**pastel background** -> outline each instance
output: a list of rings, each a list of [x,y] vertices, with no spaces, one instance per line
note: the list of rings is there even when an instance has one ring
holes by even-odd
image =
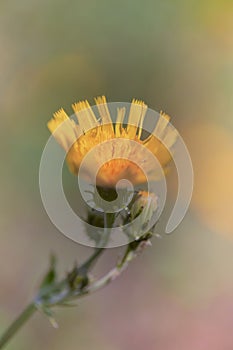
[[[61,235],[48,219],[41,202],[38,181],[38,171],[41,154],[49,133],[45,125],[52,113],[62,106],[71,114],[71,103],[87,97],[92,102],[94,96],[105,94],[109,101],[130,101],[133,97],[143,99],[153,110],[164,110],[173,117],[172,121],[183,137],[190,151],[194,166],[195,182],[193,197],[189,212],[177,230],[169,236],[153,240],[153,246],[135,261],[119,280],[94,295],[80,300],[78,308],[57,310],[58,330],[54,330],[43,315],[37,314],[12,341],[6,349],[12,350],[47,349],[144,350],[229,350],[233,348],[232,326],[233,322],[233,101],[233,0],[196,0],[96,1],[72,0],[68,1],[2,0],[0,4],[0,127],[1,181],[0,224],[0,333],[8,325],[33,296],[48,263],[50,251],[57,253],[60,273],[68,271],[75,260],[82,261],[92,250],[76,244]],[[99,263],[95,273],[101,274],[113,265],[121,249],[110,249]],[[173,202],[176,196],[174,190],[170,197]],[[73,180],[67,188],[72,192]]]

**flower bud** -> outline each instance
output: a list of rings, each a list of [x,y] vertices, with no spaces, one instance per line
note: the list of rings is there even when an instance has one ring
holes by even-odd
[[[150,228],[149,224],[158,207],[158,198],[154,193],[150,193],[146,191],[139,191],[131,208],[130,209],[131,218],[133,225],[133,234],[137,240],[138,239],[139,239],[142,233],[145,233],[145,231],[148,227],[148,231],[151,227]],[[136,219],[140,216],[140,220]]]

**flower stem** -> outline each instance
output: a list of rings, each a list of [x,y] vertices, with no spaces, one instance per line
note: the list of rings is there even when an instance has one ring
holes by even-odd
[[[109,238],[109,235],[111,231],[111,227],[114,221],[115,216],[111,213],[105,213],[104,211],[104,228],[105,232],[104,237],[103,237],[101,242],[100,243],[100,247],[95,249],[94,253],[93,253],[81,267],[81,270],[84,272],[88,271],[99,256],[103,253],[105,249],[105,245],[106,245]]]
[[[96,248],[95,252],[91,255],[89,259],[81,266],[82,271],[88,271],[93,264],[96,260],[103,252],[106,249],[104,248]]]
[[[30,303],[19,316],[11,325],[0,338],[0,349],[2,349],[7,343],[16,333],[27,321],[34,313],[37,309],[34,303]]]

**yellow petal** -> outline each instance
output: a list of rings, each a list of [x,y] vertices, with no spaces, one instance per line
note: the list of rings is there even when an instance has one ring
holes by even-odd
[[[117,111],[117,117],[115,127],[115,133],[116,137],[120,137],[123,136],[123,123],[125,116],[126,110],[123,106],[123,108],[118,108]]]
[[[81,129],[85,132],[95,127],[99,124],[87,100],[85,101],[81,101],[73,104],[72,107],[75,113],[79,123]]]
[[[68,150],[70,146],[74,143],[81,133],[81,131],[74,121],[70,119],[63,109],[61,109],[54,113],[54,117],[49,121],[47,125],[49,129],[60,145],[66,150]]]
[[[130,138],[134,139],[136,135],[139,125],[141,127],[146,113],[147,107],[144,103],[145,102],[141,101],[133,99],[130,109],[128,122],[126,130],[129,137]],[[141,129],[139,131],[141,136]]]

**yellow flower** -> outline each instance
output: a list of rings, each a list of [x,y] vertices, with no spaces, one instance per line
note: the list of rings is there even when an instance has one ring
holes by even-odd
[[[105,97],[104,96],[94,99],[101,119],[97,119],[87,100],[73,104],[72,107],[78,119],[78,124],[68,117],[67,113],[62,109],[58,110],[48,124],[49,129],[56,139],[67,152],[66,159],[71,172],[77,175],[82,161],[89,151],[100,145],[106,141],[111,141],[112,145],[99,150],[91,161],[100,166],[96,179],[96,185],[104,187],[114,187],[120,179],[127,179],[134,184],[144,183],[147,179],[140,166],[146,156],[142,151],[138,152],[138,144],[142,149],[149,150],[157,158],[164,170],[171,159],[170,152],[155,135],[159,136],[171,148],[176,140],[176,134],[168,126],[170,117],[161,112],[160,117],[154,130],[148,137],[142,140],[143,123],[147,110],[147,106],[143,101],[135,100],[132,101],[127,124],[124,123],[126,108],[118,108],[116,122],[113,124]],[[93,163],[89,164],[86,171],[90,176],[93,169]]]

